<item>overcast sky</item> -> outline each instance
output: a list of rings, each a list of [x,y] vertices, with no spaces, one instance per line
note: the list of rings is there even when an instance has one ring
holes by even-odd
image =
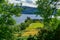
[[[33,7],[37,7],[36,3],[34,2],[37,0],[9,0],[9,3],[15,3],[13,4],[19,3],[19,5],[21,1],[22,2],[22,6],[26,6]]]

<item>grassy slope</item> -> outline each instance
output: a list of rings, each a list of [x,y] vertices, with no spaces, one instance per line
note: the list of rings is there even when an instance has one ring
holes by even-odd
[[[29,25],[30,26],[26,28],[27,30],[30,29],[42,28],[43,28],[44,25],[41,23],[32,23]]]
[[[32,23],[28,26],[30,27],[28,27],[23,31],[26,31],[22,33],[22,36],[27,36],[32,35],[32,36],[38,33],[39,29],[38,31],[37,28],[43,28],[44,25],[41,23]]]

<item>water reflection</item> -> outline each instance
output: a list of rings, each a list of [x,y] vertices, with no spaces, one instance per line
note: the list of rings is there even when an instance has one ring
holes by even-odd
[[[18,17],[13,16],[13,17],[16,21],[16,23],[21,23],[25,21],[25,18],[26,20],[28,16],[29,17],[32,19],[42,19],[39,15],[37,16],[33,14],[22,14],[20,15],[22,16]]]

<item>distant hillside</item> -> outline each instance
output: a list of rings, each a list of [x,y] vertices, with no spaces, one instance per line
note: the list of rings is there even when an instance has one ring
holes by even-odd
[[[23,6],[21,7],[25,10],[22,11],[22,14],[34,14],[37,10],[37,8],[31,7]]]

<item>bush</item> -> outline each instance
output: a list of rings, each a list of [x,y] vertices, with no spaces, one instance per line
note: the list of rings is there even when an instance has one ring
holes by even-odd
[[[0,25],[0,40],[14,40],[13,31],[6,26],[4,25],[5,26],[1,25],[3,26]]]

